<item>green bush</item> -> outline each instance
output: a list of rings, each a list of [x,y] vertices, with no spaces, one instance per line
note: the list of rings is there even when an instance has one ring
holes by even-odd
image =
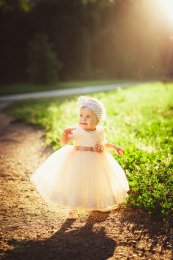
[[[48,43],[48,38],[46,34],[36,34],[33,40],[29,42],[28,47],[28,67],[27,72],[31,83],[42,84],[51,84],[55,83],[58,79],[58,72],[61,70],[62,66],[61,62],[57,59],[56,55],[52,50],[52,45]]]
[[[171,160],[171,154],[169,154],[169,151],[165,152],[164,149],[157,152],[157,155],[155,152],[149,153],[145,151],[138,149],[131,145],[131,149],[128,148],[130,155],[124,164],[124,168],[125,168],[131,190],[126,204],[132,207],[139,208],[148,212],[154,217],[159,218],[161,215],[165,220],[172,219],[171,215],[173,214],[173,178],[172,171],[173,163]]]

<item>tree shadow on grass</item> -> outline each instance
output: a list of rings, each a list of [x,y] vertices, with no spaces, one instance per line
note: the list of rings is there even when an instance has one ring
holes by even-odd
[[[104,227],[99,226],[97,230],[94,231],[93,228],[94,224],[104,222],[110,214],[106,213],[99,214],[96,212],[91,212],[83,227],[78,227],[72,230],[70,230],[75,220],[67,220],[62,224],[61,229],[48,239],[35,241],[31,240],[19,242],[21,241],[11,240],[8,243],[14,246],[14,250],[8,250],[4,259],[7,260],[19,259],[26,260],[36,259],[49,260],[62,259],[60,260],[87,259],[93,260],[97,259],[102,260],[107,259],[113,255],[116,245],[115,241],[107,236]]]

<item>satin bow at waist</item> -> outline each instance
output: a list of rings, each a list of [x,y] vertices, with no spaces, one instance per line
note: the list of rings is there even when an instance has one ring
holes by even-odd
[[[75,151],[76,150],[83,151],[94,151],[93,148],[94,147],[88,147],[78,146],[74,146]]]

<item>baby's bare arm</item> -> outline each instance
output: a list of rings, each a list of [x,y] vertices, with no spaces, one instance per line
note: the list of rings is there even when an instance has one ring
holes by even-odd
[[[63,132],[60,137],[60,142],[62,145],[66,145],[68,140],[68,135],[67,134]]]
[[[105,144],[105,149],[112,150],[113,150],[119,155],[124,155],[124,150],[119,147],[116,146],[110,143],[105,143],[104,146]]]
[[[64,130],[60,137],[60,142],[62,145],[66,145],[68,140],[68,135],[74,134],[71,132],[76,128],[66,128],[68,129],[64,129]]]

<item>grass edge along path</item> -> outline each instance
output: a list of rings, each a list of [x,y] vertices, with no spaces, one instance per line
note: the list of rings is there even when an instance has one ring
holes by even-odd
[[[163,218],[169,226],[173,226],[172,220],[173,218],[173,182],[172,169],[173,139],[172,135],[173,117],[173,83],[150,83],[139,86],[138,88],[134,87],[105,92],[93,93],[90,96],[98,97],[104,104],[107,110],[107,119],[101,123],[104,127],[107,140],[121,147],[125,150],[125,156],[119,157],[114,153],[112,153],[114,157],[120,164],[125,171],[129,182],[130,188],[129,196],[126,202],[127,206],[141,209],[147,212],[152,216],[156,218]],[[79,108],[76,104],[77,96],[66,96],[64,97],[44,98],[44,99],[17,101],[8,106],[4,111],[14,117],[14,121],[21,121],[28,124],[45,129],[46,145],[52,145],[55,151],[61,147],[59,140],[60,135],[65,127],[74,126],[77,122]]]
[[[91,86],[102,86],[115,84],[126,83],[136,82],[140,80],[134,79],[116,79],[114,80],[104,80],[84,81],[64,82],[58,82],[54,84],[48,85],[42,85],[26,83],[20,83],[5,85],[0,85],[0,96],[13,95],[18,94],[22,94],[40,92],[47,91],[64,89],[79,88]]]

